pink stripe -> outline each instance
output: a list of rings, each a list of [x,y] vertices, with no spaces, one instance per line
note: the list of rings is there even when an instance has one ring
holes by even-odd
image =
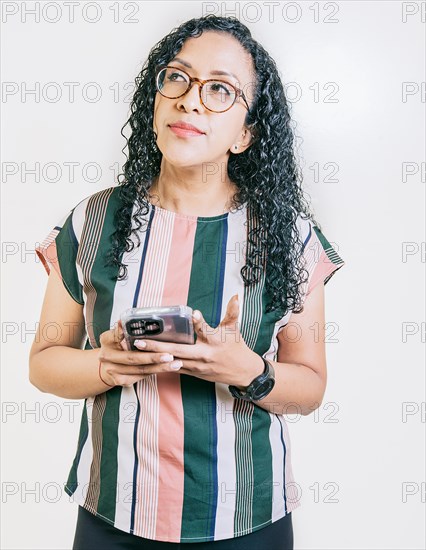
[[[180,539],[183,502],[184,480],[184,473],[181,465],[184,463],[184,419],[180,383],[180,375],[176,373],[162,373],[157,378],[160,399],[159,441],[160,457],[156,539],[175,541]],[[162,305],[187,305],[193,251],[197,222],[175,217],[174,222],[170,256],[165,279]]]
[[[324,280],[328,275],[338,268],[338,265],[334,264],[328,257],[325,251],[321,247],[321,253],[317,264],[313,266],[313,272],[310,280],[309,287],[307,294],[308,295],[319,282]]]
[[[144,537],[154,539],[156,519],[150,520],[150,518],[155,518],[158,505],[159,464],[161,460],[161,451],[158,438],[159,422],[159,400],[157,380],[160,374],[140,381],[137,385],[140,408],[140,416],[137,434],[137,444],[138,462],[137,483],[138,497],[136,501],[134,534]],[[169,228],[170,223],[168,219],[157,215],[153,218],[152,234],[149,240],[143,271],[144,283],[138,296],[137,303],[138,307],[148,307],[161,305],[162,282],[165,276],[168,246],[170,241]]]
[[[48,275],[50,275],[50,267],[52,266],[62,279],[62,277],[57,255],[57,249],[55,240],[51,241],[46,244],[47,238],[46,241],[41,245],[35,248],[35,250],[45,269]],[[56,238],[59,231],[55,230],[51,232],[52,238]]]

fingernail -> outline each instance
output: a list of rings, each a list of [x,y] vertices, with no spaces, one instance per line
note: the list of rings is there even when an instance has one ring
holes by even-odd
[[[134,342],[135,346],[141,347],[143,347],[141,348],[146,347],[146,342],[145,342],[142,340],[135,340]]]
[[[202,317],[201,316],[199,311],[194,311],[193,313],[193,317],[197,320],[198,320]]]
[[[160,357],[161,362],[168,362],[173,360],[174,359],[173,355],[169,354],[165,354],[161,356]]]
[[[171,368],[175,370],[179,370],[183,365],[183,362],[180,360],[175,360],[177,361],[173,361],[170,365]]]

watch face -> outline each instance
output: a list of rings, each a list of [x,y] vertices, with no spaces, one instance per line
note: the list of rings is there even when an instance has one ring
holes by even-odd
[[[255,392],[253,392],[253,398],[255,399],[259,399],[263,397],[261,396],[267,395],[272,389],[275,383],[275,379],[267,379],[256,388]]]

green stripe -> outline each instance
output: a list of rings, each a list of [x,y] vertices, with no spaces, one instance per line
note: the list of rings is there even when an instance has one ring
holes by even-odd
[[[91,245],[90,252],[95,255],[91,271],[90,282],[96,290],[96,299],[93,310],[93,329],[96,342],[100,348],[99,338],[101,333],[110,329],[110,321],[113,307],[114,293],[118,268],[113,266],[105,266],[105,255],[110,248],[114,229],[114,216],[116,211],[120,206],[118,199],[118,188],[114,188],[109,196],[110,191],[97,193],[89,200],[86,219],[90,225],[92,235],[87,235],[88,240]],[[97,512],[114,521],[116,501],[118,468],[117,456],[118,444],[119,410],[122,388],[118,386],[106,392],[106,407],[102,417],[102,445],[100,464],[100,489]],[[99,224],[103,225],[97,249],[93,250]]]
[[[180,375],[184,417],[184,494],[182,516],[181,539],[184,543],[196,533],[201,537],[213,537],[217,494],[217,464],[214,458],[217,452],[216,437],[216,407],[215,384],[190,375]],[[225,222],[205,223],[198,221],[195,237],[188,297],[188,305],[194,309],[200,309],[206,322],[214,328],[218,325],[217,318],[218,300],[223,290],[220,286],[220,276],[221,250],[224,238]],[[197,538],[190,541],[197,542]]]
[[[251,531],[253,527],[270,522],[272,514],[272,486],[270,481],[272,477],[272,452],[269,440],[270,418],[269,412],[252,403],[236,401],[234,411],[237,443],[241,437],[241,441],[236,447],[237,471],[236,513],[234,519],[234,536],[240,536]],[[265,313],[267,297],[263,278],[251,288],[246,288],[242,314],[241,332],[245,342],[259,355],[263,355],[269,348],[273,326],[277,319],[278,313]]]
[[[118,189],[114,189],[113,193],[101,203],[93,206],[93,211],[86,214],[87,218],[92,216],[100,219],[105,216],[101,234],[91,272],[91,282],[96,290],[96,300],[93,312],[94,334],[98,347],[100,347],[100,334],[110,329],[110,320],[113,307],[114,291],[118,274],[118,267],[112,266],[105,266],[106,259],[105,256],[111,247],[112,235],[114,232],[114,218],[116,210],[120,207],[117,190]],[[94,237],[90,236],[89,241],[92,245],[92,250],[94,243]],[[94,227],[95,223],[91,225]]]
[[[114,388],[106,393],[106,407],[102,419],[102,426],[103,438],[100,469],[101,473],[101,478],[100,495],[97,509],[97,513],[114,521],[115,513],[117,486],[117,460],[118,438],[119,410],[120,405],[121,389],[117,392]]]
[[[271,521],[272,515],[272,509],[273,489],[271,481],[273,479],[272,456],[272,451],[269,439],[269,435],[271,420],[269,413],[264,409],[255,405],[254,407],[252,420],[253,424],[252,437],[252,444],[255,451],[253,457],[254,483],[255,489],[254,494],[252,515],[253,519],[253,526],[257,526]],[[263,284],[262,293],[262,304],[263,314],[254,350],[261,356],[269,349],[275,324],[280,319],[280,312],[265,313],[265,310],[269,296],[266,291],[266,287]]]
[[[338,264],[343,262],[342,258],[338,254],[334,248],[332,247],[330,243],[317,226],[313,225],[313,228],[320,242],[330,261],[335,264]]]
[[[65,490],[70,497],[74,493],[77,488],[78,484],[77,472],[80,460],[82,449],[87,439],[88,435],[88,431],[87,402],[86,398],[84,402],[84,407],[82,413],[80,423],[80,429],[78,442],[77,449],[73,462],[72,466],[70,470]],[[88,339],[86,339],[84,349],[92,349]]]
[[[82,287],[79,280],[76,268],[77,244],[72,226],[72,212],[71,212],[64,223],[56,238],[56,242],[58,261],[60,266],[63,283],[74,300],[81,304],[84,304],[82,291]]]
[[[234,536],[239,536],[251,528],[252,522],[252,508],[254,489],[254,485],[252,437],[252,421],[251,416],[253,412],[253,405],[244,401],[240,401],[236,400],[234,408],[235,436],[236,476],[236,495],[234,519]]]
[[[76,490],[78,485],[77,471],[80,459],[81,452],[84,445],[87,439],[88,435],[88,420],[86,406],[86,400],[85,400],[80,423],[79,435],[76,454],[68,477],[66,485],[64,489],[66,493],[70,496],[72,496]]]
[[[271,523],[273,488],[271,482],[273,477],[272,462],[272,452],[269,440],[269,433],[271,420],[269,412],[257,405],[236,400],[234,404],[234,415],[237,443],[241,437],[241,442],[236,445],[237,477],[236,510],[234,518],[234,537],[251,532],[251,528]],[[265,273],[256,284],[245,288],[241,325],[241,334],[247,345],[258,355],[263,355],[269,349],[275,323],[282,317],[280,311],[266,313],[265,309],[270,297],[267,293],[265,283]],[[248,232],[252,229],[254,221],[248,212]],[[247,242],[247,247],[253,246]]]

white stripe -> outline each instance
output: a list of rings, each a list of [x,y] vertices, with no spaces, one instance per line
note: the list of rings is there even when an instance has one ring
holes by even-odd
[[[138,401],[133,387],[122,387],[119,412],[118,439],[117,460],[118,464],[117,481],[118,502],[116,504],[115,527],[129,532],[131,521],[134,459],[133,437],[135,425]],[[111,317],[110,325],[112,329],[120,317],[122,312],[131,307],[134,294],[137,284],[146,235],[146,231],[139,230],[140,245],[137,249],[137,238],[133,232],[130,238],[136,247],[130,252],[125,251],[122,258],[122,263],[127,265],[128,278],[116,282]],[[132,215],[136,213],[136,203]],[[135,223],[132,219],[133,227],[135,227]]]
[[[159,398],[157,382],[157,375],[153,375],[137,382],[137,387],[141,409],[137,435],[137,450],[139,463],[136,479],[137,488],[135,514],[134,535],[155,539],[158,500],[159,456],[158,440],[159,424]],[[171,213],[161,211],[155,212],[152,223],[147,252],[143,268],[143,283],[140,287],[136,302],[136,307],[148,307],[160,305],[163,296],[167,269],[167,262],[169,257],[175,216]],[[146,238],[146,224],[139,232],[141,243],[138,256],[132,258],[135,273],[133,286],[128,287],[125,294],[129,296],[129,287],[134,292],[142,263],[142,255]],[[145,219],[149,220],[153,209],[150,203]],[[130,276],[127,283],[131,284]]]
[[[302,492],[300,487],[294,480],[291,458],[291,446],[290,437],[287,424],[283,415],[278,415],[283,428],[283,435],[287,451],[286,452],[285,475],[285,485],[287,504],[287,512],[290,512],[301,505],[301,494]]]
[[[273,484],[272,491],[272,522],[274,522],[285,514],[284,487],[284,474],[285,460],[284,449],[281,440],[281,425],[279,420],[276,415],[270,413],[271,421],[269,434],[272,456],[272,480]]]
[[[230,393],[227,384],[215,383],[217,405],[216,416],[217,438],[217,455],[218,493],[217,510],[215,526],[215,539],[234,536],[234,517],[236,502],[236,489],[235,438],[235,426],[232,412],[234,399]],[[244,221],[246,214],[245,205],[242,209],[228,215],[228,233],[221,317],[221,321],[225,314],[228,302],[234,294],[238,293],[240,306],[239,327],[241,327],[242,305],[244,294],[244,285],[240,275],[240,270],[245,262],[245,254],[246,228]]]
[[[133,438],[137,409],[137,400],[133,386],[122,388],[119,413],[118,438],[117,459],[118,463],[117,480],[117,497],[114,527],[130,532],[132,502],[133,486],[134,453],[133,444]]]
[[[167,272],[167,263],[169,259],[175,215],[173,213],[161,210],[157,210],[154,215],[149,242],[149,246],[145,260],[144,273],[144,284],[140,287],[145,293],[138,296],[138,307],[149,307],[161,305],[161,301],[164,294],[164,289]],[[150,203],[148,216],[150,216],[152,208]]]
[[[80,202],[74,209],[72,217],[72,227],[78,243],[80,245],[82,232],[86,215],[86,211],[90,196]],[[76,262],[76,266],[78,277],[79,282],[82,287],[84,286],[84,282],[82,270],[80,265]],[[84,302],[86,305],[87,297],[84,293]],[[84,314],[87,312],[84,310]]]
[[[284,477],[285,457],[283,445],[281,439],[281,423],[275,414],[270,413],[271,422],[269,435],[272,457],[272,481],[273,485],[272,490],[272,523],[280,518],[285,514],[284,488]],[[287,315],[275,324],[270,347],[264,355],[265,359],[273,361],[277,361],[278,347],[278,343],[277,334],[283,324],[287,323],[291,315],[291,310]]]
[[[139,274],[146,237],[146,231],[139,230],[140,244],[137,248],[137,238],[133,232],[130,237],[135,246],[132,251],[123,253],[122,259],[122,263],[127,265],[127,278],[116,282],[114,290],[113,306],[111,311],[110,328],[113,328],[120,318],[123,311],[133,307],[133,300],[138,281]],[[132,216],[136,211],[136,205],[134,206]],[[135,227],[134,220],[131,228]]]

